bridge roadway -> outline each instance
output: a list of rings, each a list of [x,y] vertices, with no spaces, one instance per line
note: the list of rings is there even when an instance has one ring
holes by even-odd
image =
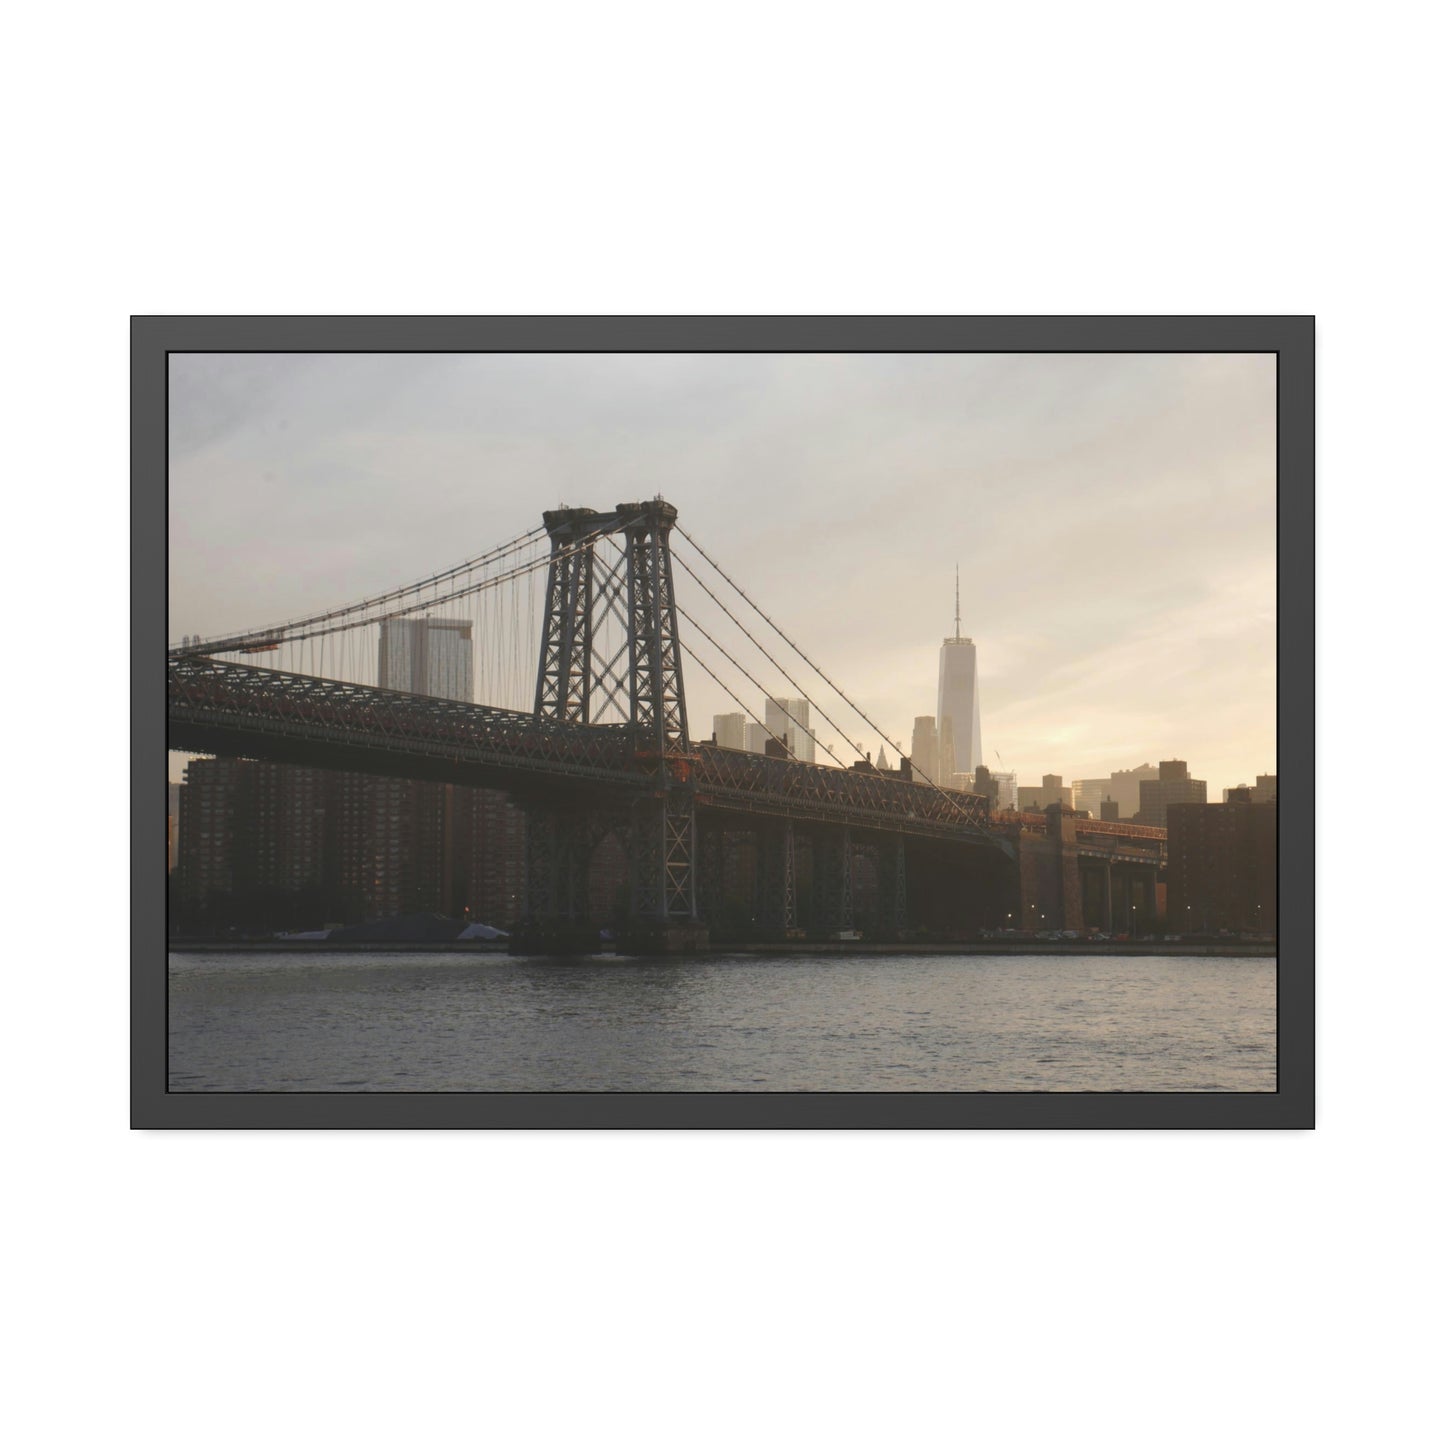
[[[673,784],[691,787],[699,809],[791,819],[959,843],[1015,857],[1014,842],[989,824],[986,799],[896,778],[702,746],[666,759],[639,749],[631,725],[589,726],[536,718],[531,714],[316,678],[193,655],[168,658],[168,745],[174,749],[505,789],[523,797],[565,794],[656,796],[662,766]]]

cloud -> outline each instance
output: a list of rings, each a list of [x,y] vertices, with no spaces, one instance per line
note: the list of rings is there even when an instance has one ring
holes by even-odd
[[[172,634],[253,627],[407,582],[537,525],[543,508],[562,502],[599,507],[660,492],[680,508],[681,522],[882,725],[890,739],[909,739],[914,715],[933,712],[938,641],[952,630],[953,568],[962,567],[963,630],[979,644],[985,757],[998,753],[1028,781],[1046,770],[1077,776],[1181,754],[1216,787],[1274,766],[1274,359],[1250,356],[437,356],[174,356],[171,367],[170,568]],[[685,670],[694,733],[736,706],[695,667]],[[679,598],[710,631],[718,611],[680,575]],[[742,640],[766,686],[794,690]],[[857,739],[878,748],[855,717]]]

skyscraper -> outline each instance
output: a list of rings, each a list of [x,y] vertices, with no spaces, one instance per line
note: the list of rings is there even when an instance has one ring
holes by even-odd
[[[764,720],[767,731],[784,741],[790,755],[800,761],[815,762],[814,737],[809,726],[809,704],[805,699],[782,698],[767,698]]]
[[[741,751],[747,748],[746,734],[747,722],[745,715],[741,712],[713,716],[714,735],[717,746]]]
[[[388,618],[381,622],[378,664],[378,687],[470,703],[474,701],[472,630],[471,621],[429,618]]]
[[[1205,780],[1195,780],[1190,777],[1186,761],[1180,760],[1166,760],[1159,763],[1159,777],[1155,780],[1140,780],[1139,809],[1134,821],[1161,828],[1167,826],[1167,809],[1173,803],[1205,803],[1207,799],[1207,786]]]
[[[914,719],[911,760],[916,773],[931,783],[941,783],[939,766],[938,735],[935,718],[931,716],[919,716]]]
[[[955,637],[944,639],[940,652],[937,720],[939,737],[941,783],[966,789],[971,783],[974,772],[982,762],[979,695],[976,650],[972,640],[962,636],[957,573],[956,572]]]

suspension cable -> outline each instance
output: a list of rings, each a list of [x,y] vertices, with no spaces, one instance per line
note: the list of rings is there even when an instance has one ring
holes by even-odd
[[[847,736],[846,730],[827,713],[767,650],[740,620],[728,608],[696,573],[682,557],[675,557],[679,563],[744,635],[802,696],[819,714],[852,747],[859,757],[868,760],[867,756],[857,743]]]
[[[298,632],[282,637],[264,633],[255,633],[223,638],[213,643],[172,649],[171,656],[206,655],[243,650],[258,641],[297,642],[311,638],[352,631],[386,621],[407,616],[433,606],[440,606],[499,586],[504,583],[537,571],[586,547],[592,539],[583,540],[557,551],[542,554],[505,572],[491,575],[439,598],[422,600],[378,616],[364,617]],[[315,621],[319,622],[346,615],[359,609],[349,608],[316,617]]]
[[[756,687],[762,692],[764,696],[767,696],[767,691],[763,684],[754,677],[714,638],[703,627],[682,608],[680,604],[676,604],[678,613],[693,627],[715,647],[735,667]],[[815,739],[823,750],[838,763],[839,767],[846,770],[848,766],[827,746],[827,744]],[[802,723],[789,712],[787,708],[782,706],[778,699],[772,699],[776,702],[779,702],[780,710],[793,722],[801,729],[806,732],[807,730]],[[782,739],[776,739],[783,742],[785,747],[787,746],[786,741]],[[745,708],[745,711],[749,711],[749,715],[752,716],[751,711]]]
[[[545,531],[545,526],[538,526],[479,556],[415,582],[343,607],[265,628],[194,644],[183,651],[230,651],[259,640],[279,639],[285,634],[350,615],[421,591],[430,585],[434,593],[441,582],[501,559],[519,550]],[[217,644],[238,644],[233,647]],[[306,633],[310,636],[320,633]]]
[[[747,593],[706,551],[696,540],[678,524],[673,528],[688,541],[694,548],[763,619],[784,642],[795,651],[880,738],[894,746],[902,753],[901,747],[890,740],[878,725],[799,647]],[[914,768],[910,757],[910,766],[924,782],[948,801],[960,813],[965,812],[949,795],[950,790],[944,788],[920,769]],[[683,558],[677,558],[692,576],[696,576]]]
[[[758,718],[747,705],[708,665],[687,643],[683,641],[682,646],[685,653],[713,679],[732,700],[739,706],[755,725],[762,727],[774,741],[787,748],[786,739],[780,737],[769,728],[765,721]]]

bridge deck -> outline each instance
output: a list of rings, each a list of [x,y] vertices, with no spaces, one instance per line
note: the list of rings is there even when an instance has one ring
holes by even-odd
[[[895,778],[709,747],[665,758],[641,749],[632,727],[568,724],[508,710],[322,679],[192,655],[170,658],[168,666],[168,720],[172,748],[265,758],[333,768],[445,779],[524,792],[584,787],[644,796],[664,785],[691,787],[701,808],[818,822],[981,845],[1011,852],[1007,836],[989,826],[986,799]]]

